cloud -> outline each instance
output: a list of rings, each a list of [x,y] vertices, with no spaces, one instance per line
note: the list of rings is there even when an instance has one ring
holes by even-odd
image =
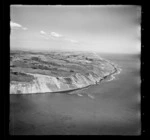
[[[19,28],[23,26],[19,25],[21,24],[15,23],[11,21],[10,24],[11,27],[14,28]]]
[[[45,31],[41,30],[40,33],[44,38],[49,39],[47,38],[51,39],[49,38],[55,39],[59,39],[59,38],[63,39],[63,36],[62,35],[55,32],[46,33]]]
[[[45,31],[41,30],[40,32],[41,36],[45,38],[46,39],[50,39],[49,36]]]
[[[62,35],[55,32],[51,32],[50,35],[54,37],[62,37]]]
[[[20,29],[27,30],[27,28],[22,26],[22,25],[19,24],[14,22],[10,21],[10,25],[11,29]]]
[[[27,30],[27,28],[25,27],[21,28],[24,30]]]
[[[68,40],[73,43],[78,43],[78,41],[72,39]]]
[[[65,38],[65,40],[70,42],[73,43],[78,43],[78,41],[73,39],[67,38]]]
[[[45,31],[41,30],[40,33],[42,36],[43,37],[47,39],[52,39],[60,41],[65,41],[73,43],[79,43],[77,40],[71,39],[67,37],[65,37],[65,36],[55,32],[46,33]]]
[[[46,32],[42,31],[39,32],[42,34],[46,34]]]

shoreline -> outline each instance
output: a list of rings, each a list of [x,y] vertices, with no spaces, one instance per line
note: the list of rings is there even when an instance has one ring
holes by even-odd
[[[35,93],[31,93],[17,94],[9,94],[12,95],[24,95],[39,94],[54,93],[64,93],[68,92],[66,93],[71,92],[84,89],[91,87],[89,86],[97,85],[101,85],[99,84],[107,78],[113,76],[114,78],[114,75],[119,74],[121,70],[121,69],[116,67],[115,64],[107,60],[104,61],[106,61],[111,65],[113,66],[114,70],[112,73],[110,73],[102,78],[97,82],[94,84],[89,85],[84,87],[74,89],[59,91],[53,92],[49,92]],[[114,79],[110,80],[111,81]]]

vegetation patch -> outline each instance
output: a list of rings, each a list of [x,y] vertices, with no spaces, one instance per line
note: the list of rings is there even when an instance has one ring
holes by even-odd
[[[31,52],[15,51],[11,51],[10,56],[10,80],[12,81],[29,82],[33,80],[35,78],[32,76],[24,73],[30,73],[48,75],[58,77],[68,77],[77,73],[79,73],[87,76],[87,72],[93,75],[93,73],[98,76],[101,73],[111,72],[113,68],[110,64],[103,60],[101,60],[93,55],[89,53],[90,54],[78,52],[59,52],[39,53],[41,52],[35,53]],[[67,84],[72,82],[68,79],[66,79]],[[102,68],[100,67],[104,67],[104,69]]]
[[[10,81],[14,81],[23,82],[30,82],[34,80],[34,76],[23,73],[17,72],[11,72],[10,75]]]

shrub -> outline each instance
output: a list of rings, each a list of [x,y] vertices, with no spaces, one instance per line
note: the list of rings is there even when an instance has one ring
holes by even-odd
[[[10,75],[10,81],[14,81],[23,82],[29,82],[33,80],[34,78],[34,76],[25,74],[25,73],[16,72],[12,72]]]
[[[42,60],[38,57],[32,57],[31,59],[35,61],[40,61]]]
[[[72,70],[70,70],[70,72],[75,72]]]

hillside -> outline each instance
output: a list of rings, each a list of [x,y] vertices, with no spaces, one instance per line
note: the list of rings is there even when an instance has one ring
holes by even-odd
[[[40,93],[49,92],[56,92],[60,91],[71,90],[80,88],[95,84],[101,80],[106,76],[116,71],[116,68],[109,62],[101,58],[96,55],[91,53],[75,52],[52,52],[48,53],[17,51],[11,51],[10,54],[10,93],[13,94],[21,93],[25,94],[32,93],[37,93],[42,92]]]

